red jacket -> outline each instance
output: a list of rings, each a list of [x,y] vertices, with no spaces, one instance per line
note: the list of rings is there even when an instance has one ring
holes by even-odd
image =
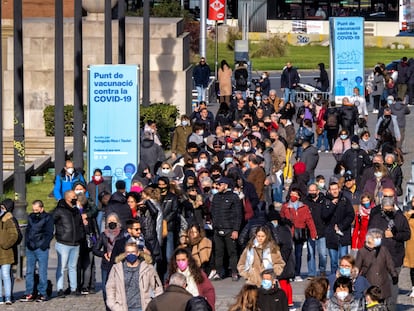
[[[315,226],[309,207],[303,203],[299,201],[299,207],[296,211],[295,209],[290,201],[283,204],[280,213],[281,217],[291,220],[294,225],[293,225],[291,229],[292,233],[292,237],[294,232],[294,228],[308,228],[310,232],[310,236],[312,239],[316,239],[317,235],[316,227]]]
[[[355,217],[355,223],[353,232],[352,237],[352,249],[360,249],[364,246],[366,234],[368,229],[369,215],[367,216],[361,216],[358,212]]]

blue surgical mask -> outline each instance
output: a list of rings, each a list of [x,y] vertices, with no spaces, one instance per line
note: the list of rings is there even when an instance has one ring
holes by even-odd
[[[128,263],[132,263],[131,264],[136,262],[138,258],[139,257],[135,254],[129,254],[126,256],[126,260]]]
[[[249,170],[250,166],[249,162],[245,162],[244,165],[247,170],[248,168]]]
[[[389,105],[393,104],[393,102],[390,98],[390,100],[387,100],[387,104]]]
[[[183,126],[187,126],[188,125],[188,121],[184,120],[181,122],[182,127]]]
[[[340,135],[340,139],[344,140],[348,138],[348,136],[346,135]]]
[[[341,267],[340,266],[339,271],[342,276],[349,277],[351,276],[351,269],[349,268],[345,268]]]
[[[214,195],[218,193],[218,189],[214,188],[212,188],[211,191],[212,194]]]
[[[224,160],[225,164],[228,164],[232,162],[233,160],[233,158],[231,157],[225,157]]]
[[[371,204],[372,203],[368,202],[366,203],[362,203],[362,206],[366,208],[369,208]]]
[[[270,280],[262,280],[261,284],[262,288],[265,288],[263,289],[268,290],[272,288],[272,281]]]
[[[379,238],[374,238],[374,247],[379,247],[381,244],[381,240],[383,239]]]

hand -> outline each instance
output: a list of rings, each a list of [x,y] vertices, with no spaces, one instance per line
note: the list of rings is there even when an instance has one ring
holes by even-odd
[[[238,232],[237,231],[233,231],[231,235],[231,239],[236,240],[238,239]]]
[[[105,253],[104,256],[104,258],[108,261],[110,261],[111,254],[109,253]]]
[[[174,152],[172,153],[171,154],[171,158],[173,161],[176,160],[177,156],[175,152]]]
[[[392,283],[393,285],[397,285],[398,283],[398,276],[393,276],[392,279]]]
[[[144,246],[143,252],[146,254],[151,255],[151,252],[145,247]]]
[[[334,225],[334,230],[337,231],[339,230],[339,226],[338,228],[337,224]]]
[[[386,229],[388,230],[385,230],[384,235],[386,238],[392,238],[393,236],[393,234],[391,230],[390,229]]]
[[[270,181],[267,177],[264,182],[264,185],[267,186],[270,184]]]

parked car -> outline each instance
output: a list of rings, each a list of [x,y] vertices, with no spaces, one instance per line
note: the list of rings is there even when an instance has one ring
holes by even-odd
[[[399,64],[401,60],[399,59],[400,60],[395,60],[385,66],[385,68],[393,80],[394,81],[396,82],[398,77],[398,72],[397,67],[398,69],[398,64]]]

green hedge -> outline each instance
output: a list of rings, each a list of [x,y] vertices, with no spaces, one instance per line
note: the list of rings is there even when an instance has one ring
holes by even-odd
[[[176,120],[179,114],[177,107],[173,105],[161,103],[156,103],[146,107],[141,106],[140,115],[140,119],[142,127],[149,120],[155,121],[157,125],[158,132],[161,138],[162,143],[164,148],[170,147],[171,143],[171,133],[176,125]]]
[[[175,122],[179,114],[177,107],[173,105],[161,103],[156,103],[146,107],[140,106],[140,120],[142,127],[149,120],[156,121],[158,130],[164,148],[168,148],[171,144],[171,133],[175,126]],[[54,105],[48,106],[44,109],[44,120],[46,135],[49,136],[54,136],[55,129],[54,122]],[[73,136],[73,105],[68,105],[64,107],[64,121],[65,119],[64,132],[65,136]],[[84,123],[86,123],[87,115],[87,106],[84,106]]]

